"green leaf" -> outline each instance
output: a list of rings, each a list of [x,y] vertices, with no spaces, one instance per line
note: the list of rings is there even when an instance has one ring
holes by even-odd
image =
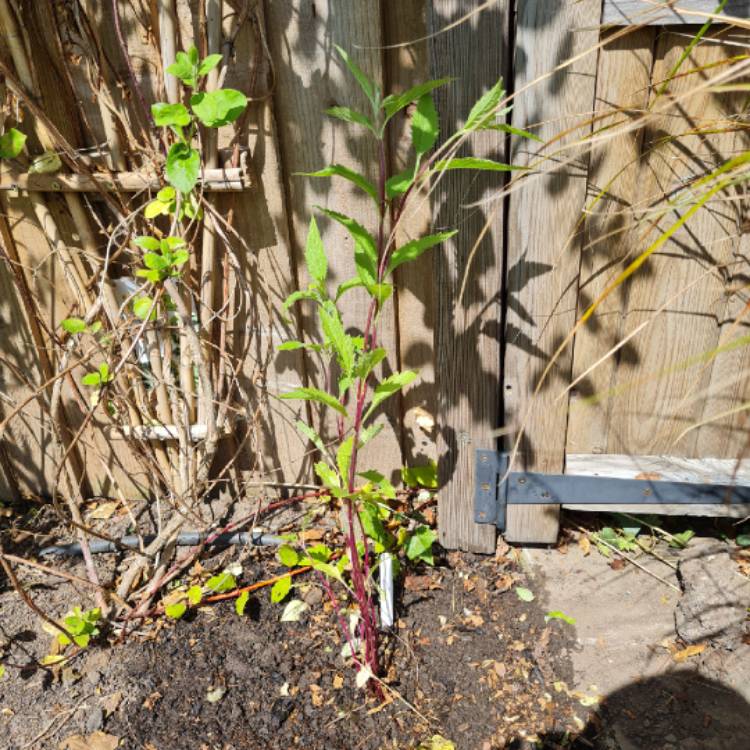
[[[180,619],[185,613],[187,609],[185,602],[181,601],[176,603],[165,605],[165,613],[169,618],[176,619]]]
[[[401,473],[404,484],[410,487],[423,487],[435,490],[438,486],[437,466],[436,462],[431,461],[428,465],[408,468],[406,467],[402,468]]]
[[[135,316],[141,320],[146,320],[147,318],[152,321],[156,319],[156,309],[153,298],[146,296],[139,296],[133,303],[133,311]]]
[[[284,609],[280,618],[280,622],[298,622],[301,618],[302,614],[309,608],[309,605],[303,601],[298,599],[293,599],[288,602]]]
[[[308,555],[312,559],[321,562],[328,562],[333,554],[330,548],[324,544],[320,543],[307,548]]]
[[[322,455],[326,453],[326,448],[321,438],[314,429],[303,422],[298,420],[296,423],[297,430],[310,440]]]
[[[157,199],[155,199],[147,204],[144,210],[144,217],[149,220],[161,215],[165,215],[169,213],[169,204],[163,202]]]
[[[369,538],[381,546],[383,548],[375,552],[381,552],[393,542],[393,537],[384,527],[378,508],[375,504],[368,502],[364,502],[360,514],[360,518],[364,532]]]
[[[325,177],[338,176],[350,181],[370,196],[375,203],[379,203],[377,191],[374,185],[362,175],[342,165],[337,164],[333,164],[317,171],[297,173],[301,176],[316,177]]]
[[[301,387],[278,396],[282,399],[298,399],[318,402],[333,409],[344,416],[347,415],[346,409],[335,397],[328,393],[312,387]]]
[[[357,81],[359,85],[374,109],[378,107],[379,92],[376,86],[370,79],[349,56],[347,52],[337,45],[335,45],[336,49],[350,71]]]
[[[161,254],[149,252],[144,254],[143,261],[146,268],[157,271],[161,271],[165,269],[169,266],[169,260]]]
[[[140,236],[135,238],[134,244],[140,248],[148,251],[157,252],[160,250],[160,243],[156,238],[149,236]]]
[[[277,351],[289,351],[301,349],[306,347],[305,343],[298,341],[288,341],[283,343],[277,347]]]
[[[567,624],[574,625],[576,621],[575,619],[558,610],[546,613],[545,618],[545,622],[549,622],[549,620],[555,619],[559,619],[567,623]]]
[[[176,77],[188,86],[193,87],[197,86],[196,73],[196,67],[190,56],[183,51],[178,51],[175,57],[175,62],[166,68],[166,72]]]
[[[0,136],[0,158],[5,159],[12,159],[17,157],[22,151],[25,145],[27,137],[25,134],[11,127]]]
[[[296,550],[287,545],[282,545],[277,552],[277,557],[282,564],[287,567],[293,567],[297,565],[299,560],[299,556]]]
[[[327,488],[336,491],[342,489],[341,481],[337,473],[324,462],[319,462],[314,465],[314,469],[316,474]]]
[[[83,385],[91,387],[98,387],[101,383],[101,378],[98,372],[87,373],[87,374],[83,376],[81,381]]]
[[[367,378],[377,365],[385,359],[387,353],[384,348],[379,347],[364,353],[360,356],[354,369],[354,374],[364,380]]]
[[[114,377],[114,375],[110,373],[110,369],[107,363],[100,364],[98,369],[100,377],[100,381],[103,383],[108,383],[112,381]]]
[[[198,69],[198,75],[203,76],[207,75],[212,70],[222,61],[224,55],[216,53],[208,56],[202,61]]]
[[[276,581],[272,587],[270,595],[272,602],[277,603],[281,602],[288,594],[291,588],[291,576],[288,575]]]
[[[369,118],[353,109],[347,107],[335,106],[326,110],[326,114],[349,123],[357,124],[365,127],[375,134],[375,130],[374,126]]]
[[[61,325],[64,330],[70,334],[76,334],[84,332],[87,328],[85,321],[79,318],[71,317],[62,321]]]
[[[741,534],[736,537],[736,544],[741,547],[750,547],[750,534]]]
[[[415,166],[395,175],[391,176],[386,182],[386,198],[392,199],[405,193],[411,186],[415,177]]]
[[[353,451],[353,437],[349,437],[340,444],[336,455],[338,469],[342,479],[342,483],[346,485],[348,479],[352,453]]]
[[[535,596],[532,591],[528,589],[523,587],[518,586],[514,588],[518,598],[522,601],[526,602],[530,602],[534,600]]]
[[[34,158],[28,170],[32,174],[52,174],[58,172],[62,167],[62,162],[58,154],[53,151],[45,151],[44,153]]]
[[[368,286],[367,289],[369,293],[378,303],[378,307],[382,307],[392,294],[393,292],[393,285],[386,283],[379,283]]]
[[[202,590],[200,586],[195,585],[190,587],[187,591],[187,598],[191,605],[196,606],[201,602],[202,598]]]
[[[342,581],[342,575],[338,568],[331,564],[313,559],[311,561],[312,568],[322,573],[329,578],[339,581]]]
[[[375,241],[366,229],[353,219],[337,212],[326,209],[319,209],[325,214],[345,227],[353,237],[355,244],[355,263],[358,275],[365,285],[369,286],[377,283],[377,250]]]
[[[392,273],[397,268],[404,263],[412,261],[416,259],[427,250],[445,241],[455,235],[457,230],[452,230],[427,236],[411,241],[394,251],[388,263],[388,273]]]
[[[305,260],[309,275],[322,286],[324,286],[327,274],[327,260],[323,244],[316,221],[314,216],[311,216],[310,224],[308,232],[305,253]]]
[[[243,591],[235,601],[235,610],[238,616],[242,616],[244,615],[247,604],[249,600],[249,591]]]
[[[412,102],[420,99],[433,90],[451,81],[451,78],[443,78],[441,79],[428,81],[417,85],[400,94],[387,96],[383,101],[382,106],[388,119]]]
[[[412,117],[411,129],[412,135],[412,143],[418,156],[424,154],[432,148],[437,140],[439,131],[438,116],[431,94],[426,94],[419,99],[415,112]]]
[[[209,590],[215,593],[219,593],[231,590],[237,587],[237,583],[235,577],[227,571],[223,571],[223,572],[208,579],[206,586]]]
[[[200,170],[200,153],[185,143],[176,143],[171,146],[167,156],[165,173],[168,182],[183,194],[189,193],[196,186]]]
[[[63,655],[59,654],[50,654],[43,656],[39,663],[43,666],[51,666],[59,663],[65,660],[67,658]]]
[[[247,98],[242,92],[232,89],[219,89],[214,91],[197,93],[192,96],[190,102],[193,112],[206,127],[220,127],[235,121],[242,113],[247,105]]]
[[[419,526],[409,538],[405,550],[407,558],[411,560],[420,559],[430,564],[433,564],[432,553],[432,546],[437,539],[437,536],[433,530],[427,526]]]
[[[0,679],[4,678],[6,671],[5,667],[2,665],[0,665]]]
[[[495,130],[518,136],[527,139],[539,142],[543,142],[542,138],[530,132],[516,128],[508,124],[498,123],[487,127],[488,130]]]
[[[313,288],[310,288],[306,290],[298,290],[290,294],[283,303],[283,308],[287,309],[299,300],[306,299],[314,299],[316,300],[320,298],[320,294],[318,290]]]
[[[332,302],[328,301],[319,308],[319,317],[326,344],[332,346],[342,371],[347,376],[351,374],[354,362],[354,344],[351,336],[347,335],[343,327],[338,311]]]
[[[485,127],[490,124],[494,123],[497,108],[505,93],[502,80],[501,78],[497,83],[484,94],[475,104],[472,108],[468,116],[466,123],[462,129],[463,132],[467,132]]]
[[[447,160],[442,160],[435,163],[433,171],[438,172],[462,169],[505,172],[515,170],[528,169],[525,167],[510,165],[488,159],[473,157],[457,157]]]
[[[159,127],[175,126],[182,127],[189,125],[191,120],[190,115],[187,109],[183,104],[177,103],[172,104],[160,102],[152,105],[151,110],[155,125]]]
[[[691,539],[695,536],[695,531],[688,529],[684,531],[673,535],[669,542],[669,546],[676,548],[686,548]]]
[[[363,429],[360,434],[360,438],[358,448],[361,449],[381,432],[384,426],[383,424],[373,424]]]
[[[159,190],[156,196],[156,199],[164,203],[168,203],[175,200],[176,196],[176,190],[171,186],[166,186]]]
[[[411,383],[418,377],[418,372],[408,370],[399,373],[395,373],[387,378],[379,384],[375,388],[371,404],[364,418],[365,421],[381,403]]]
[[[351,289],[364,286],[364,284],[360,278],[354,278],[348,280],[344,282],[338,287],[336,292],[335,301],[338,302],[341,296],[347,291]]]

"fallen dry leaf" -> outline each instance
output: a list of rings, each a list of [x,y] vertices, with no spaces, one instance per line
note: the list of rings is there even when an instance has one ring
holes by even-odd
[[[305,541],[318,541],[322,539],[325,535],[325,529],[316,528],[301,531],[297,534],[299,538]]]
[[[614,570],[620,570],[624,568],[626,564],[625,560],[621,558],[616,558],[609,563],[609,567]]]
[[[588,556],[591,551],[591,543],[589,537],[584,535],[580,537],[578,541],[578,545],[582,552],[584,556]]]
[[[102,701],[102,709],[107,717],[116,711],[122,700],[123,695],[121,691],[118,691],[106,697]]]
[[[338,690],[343,688],[344,684],[344,677],[340,674],[336,674],[333,678],[333,688]]]
[[[688,659],[702,653],[706,648],[707,644],[696,644],[688,646],[685,648],[677,651],[673,651],[672,656],[673,660],[678,663],[683,663]]]
[[[79,735],[73,735],[67,738],[58,746],[60,750],[116,750],[119,744],[119,738],[113,735],[107,734],[101,731],[97,731],[92,734],[87,736]]]
[[[407,575],[404,579],[404,588],[408,591],[414,592],[425,591],[430,588],[431,578],[427,575],[423,575],[419,576],[415,575]]]
[[[104,502],[98,505],[86,515],[89,520],[106,520],[112,517],[118,509],[118,502],[110,501],[112,502]]]

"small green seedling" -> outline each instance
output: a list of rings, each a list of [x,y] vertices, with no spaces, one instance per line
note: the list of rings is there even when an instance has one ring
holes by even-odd
[[[98,623],[101,618],[101,611],[98,607],[83,611],[80,606],[76,606],[65,616],[60,624],[70,633],[73,643],[80,648],[84,649],[88,647],[91,639],[100,633]],[[49,623],[45,622],[42,627],[48,633],[53,635],[59,646],[66,647],[71,645],[71,639]]]

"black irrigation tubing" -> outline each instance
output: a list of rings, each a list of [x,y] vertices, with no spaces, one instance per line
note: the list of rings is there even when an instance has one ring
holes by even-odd
[[[259,531],[217,534],[211,541],[206,541],[210,534],[192,531],[179,534],[176,541],[177,546],[197,546],[204,543],[208,546],[228,546],[232,545],[253,546],[276,546],[284,544],[286,540],[278,536],[263,533]],[[142,543],[145,547],[157,538],[155,535],[129,535],[123,537],[116,543],[103,540],[93,540],[88,543],[93,554],[115,552],[121,547],[140,549]],[[80,556],[82,552],[80,543],[53,545],[40,550],[40,556],[56,555],[61,556]]]

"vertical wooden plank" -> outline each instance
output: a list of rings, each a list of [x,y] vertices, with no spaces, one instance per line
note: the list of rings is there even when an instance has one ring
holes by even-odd
[[[400,368],[419,370],[419,380],[404,393],[401,436],[405,463],[409,465],[424,465],[437,457],[434,429],[436,402],[433,336],[434,332],[435,294],[430,256],[425,256],[417,262],[404,265],[396,271]],[[385,63],[388,93],[401,92],[430,78],[427,37],[427,0],[384,0]],[[390,162],[393,173],[401,172],[414,161],[409,123],[413,108],[409,107],[391,120]],[[429,232],[431,224],[430,201],[418,197],[400,223],[399,244]],[[405,46],[395,46],[415,39],[423,40]]]
[[[634,32],[606,44],[599,53],[594,113],[598,118],[594,130],[601,133],[600,145],[593,149],[588,180],[587,204],[591,213],[586,219],[584,246],[582,250],[578,305],[579,315],[601,294],[612,277],[613,269],[621,270],[626,258],[631,258],[639,242],[634,220],[634,204],[642,198],[638,183],[644,132],[642,126],[628,128],[642,117],[648,105],[656,30],[649,28]],[[567,453],[607,454],[612,402],[611,398],[586,406],[583,398],[610,390],[619,361],[635,355],[633,345],[627,345],[583,377],[571,393],[567,440]],[[603,357],[622,339],[622,325],[627,304],[627,287],[622,287],[606,299],[594,315],[576,335],[574,347],[573,376],[578,378]],[[607,129],[617,130],[618,135],[607,138]]]
[[[267,6],[269,44],[276,71],[275,105],[289,210],[290,232],[300,274],[300,284],[306,287],[302,257],[311,214],[316,204],[349,215],[372,232],[376,226],[376,210],[372,201],[343,180],[325,180],[300,177],[294,173],[313,171],[331,163],[340,163],[374,180],[377,156],[373,140],[362,128],[331,119],[325,113],[326,108],[337,105],[349,106],[367,113],[369,104],[335,51],[334,43],[344,47],[367,74],[381,86],[383,81],[381,13],[380,3],[373,0],[295,0],[283,3],[269,2]],[[386,401],[386,427],[363,453],[362,465],[368,462],[386,473],[401,466],[399,398]],[[339,225],[319,216],[318,220],[329,260],[329,283],[336,284],[355,276],[352,240]],[[369,300],[361,289],[353,289],[342,300],[344,325],[349,330],[364,328]],[[393,308],[389,301],[379,319],[378,342],[389,352],[395,352],[397,339]],[[328,375],[319,361],[310,358],[308,374],[311,384],[325,388]],[[309,315],[309,307],[303,307],[305,315],[303,324],[306,336],[318,341],[317,321]]]
[[[500,176],[457,171],[443,175],[434,192],[435,228],[458,227],[461,231],[434,256],[436,300],[435,332],[439,473],[441,489],[438,498],[440,542],[446,547],[489,553],[495,549],[495,528],[490,525],[476,525],[473,520],[474,451],[496,446],[492,433],[500,419],[500,336],[503,230],[502,210],[493,211],[493,205],[485,202],[504,184]],[[473,103],[502,76],[507,78],[509,13],[511,3],[501,2],[445,33],[436,33],[481,3],[434,0],[429,11],[431,77],[455,76],[455,84],[440,90],[436,98],[443,136],[451,134],[463,123]],[[489,131],[476,134],[466,142],[465,154],[502,160],[505,155],[503,135]],[[487,222],[491,224],[473,260],[464,298],[458,298],[469,254],[480,232]]]
[[[652,321],[646,333],[637,338],[633,357],[619,364],[614,382],[615,394],[612,400],[608,452],[640,455],[672,452],[687,457],[720,455],[720,444],[712,445],[709,430],[700,446],[698,429],[681,436],[686,428],[701,420],[711,381],[711,364],[689,363],[691,359],[712,350],[718,343],[726,304],[725,285],[720,269],[733,261],[737,223],[730,192],[719,195],[697,212],[659,251],[653,254],[629,283],[627,313],[622,330],[626,336],[668,301],[667,310]],[[648,207],[663,206],[685,185],[711,172],[731,155],[736,137],[715,124],[734,112],[727,97],[704,90],[692,91],[703,82],[703,76],[694,74],[675,78],[669,86],[669,94],[680,99],[671,106],[662,97],[660,113],[650,123],[651,140],[638,177],[637,195],[643,196],[640,241],[634,252],[641,252],[667,229],[692,205],[689,201],[668,211],[651,232],[645,232],[656,214]],[[654,89],[664,79],[684,50],[685,35],[665,31],[659,37],[653,74]],[[701,43],[685,63],[687,70],[713,65],[732,54],[730,49],[715,43]],[[715,131],[702,136],[700,129]]]
[[[556,399],[560,386],[569,383],[572,359],[569,348],[557,361],[539,395],[533,395],[540,375],[560,342],[574,324],[581,241],[579,223],[585,203],[588,159],[584,150],[570,162],[557,167],[555,159],[544,163],[541,174],[528,175],[522,188],[511,195],[509,208],[506,347],[504,391],[507,423],[525,426],[518,464],[535,471],[558,473],[563,470],[568,401]],[[535,84],[536,79],[550,73],[560,64],[593,48],[597,42],[601,0],[551,4],[542,0],[521,0],[518,5],[515,59],[515,91],[531,85],[516,98],[512,121],[519,127],[541,122],[535,132],[545,140],[574,127],[554,148],[575,142],[590,133],[590,127],[573,126],[586,120],[594,101],[597,53],[593,51]],[[557,538],[559,509],[555,506],[512,506],[508,509],[506,539],[518,542],[553,543]],[[525,141],[513,153],[513,163],[522,164],[537,160]],[[574,152],[565,153],[568,160]]]

